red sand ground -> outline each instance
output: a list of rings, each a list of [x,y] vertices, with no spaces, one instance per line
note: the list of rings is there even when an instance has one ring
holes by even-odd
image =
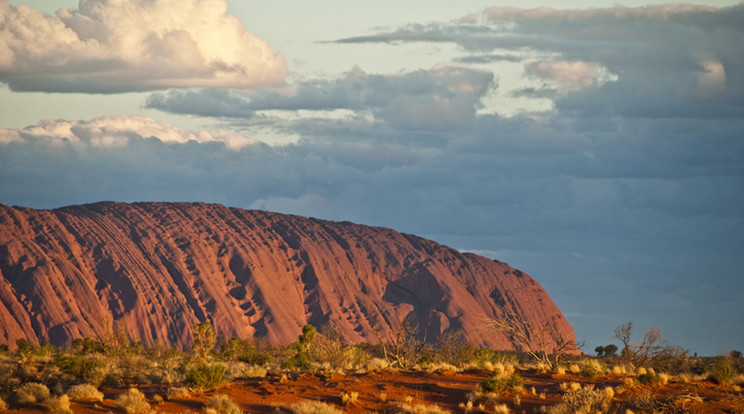
[[[201,412],[206,402],[216,393],[226,394],[247,413],[271,413],[305,400],[320,401],[334,405],[350,413],[383,412],[409,399],[413,404],[435,404],[456,413],[465,412],[459,405],[467,401],[467,396],[479,382],[493,375],[485,371],[474,371],[462,373],[429,373],[418,371],[384,371],[375,373],[354,375],[307,373],[293,373],[283,380],[279,374],[269,374],[266,378],[241,380],[226,385],[216,390],[181,400],[168,401],[152,406],[160,413]],[[613,402],[630,401],[644,395],[665,399],[688,395],[702,398],[703,402],[678,400],[675,412],[716,413],[744,412],[744,393],[729,385],[720,385],[707,381],[686,382],[673,382],[666,385],[641,386],[616,395]],[[513,413],[535,413],[542,406],[551,406],[559,403],[565,392],[561,390],[560,383],[579,382],[583,384],[595,384],[595,388],[617,387],[623,384],[623,376],[603,376],[590,379],[573,374],[560,375],[530,371],[518,371],[526,381],[523,391],[507,393],[500,397],[498,403],[509,405]],[[115,398],[126,389],[102,389],[106,397],[103,403],[71,403],[74,413],[93,413],[122,412],[116,405]],[[166,394],[167,386],[156,385],[140,387],[150,400],[157,394],[162,396]],[[358,400],[354,405],[342,406],[341,393],[358,392]],[[46,413],[42,405],[32,405],[20,410],[9,410],[10,413]],[[515,407],[514,400],[518,394],[520,402]],[[536,394],[529,393],[534,386]]]

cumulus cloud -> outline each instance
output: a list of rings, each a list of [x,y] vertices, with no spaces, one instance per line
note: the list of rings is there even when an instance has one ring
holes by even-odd
[[[45,15],[23,4],[16,7],[3,0],[0,4],[0,80],[16,91],[113,93],[179,87],[249,88],[282,85],[288,70],[283,56],[274,52],[266,42],[249,32],[237,18],[228,14],[224,0],[133,0],[80,0],[79,10],[59,9],[55,16]]]
[[[241,95],[228,91],[203,90],[197,91],[174,91],[153,93],[147,100],[148,107],[174,113],[249,118],[259,111],[295,111],[304,110],[319,111],[350,110],[362,116],[368,114],[373,117],[372,123],[381,122],[393,129],[404,130],[423,130],[444,131],[463,128],[469,125],[482,105],[481,99],[495,86],[493,72],[460,65],[438,65],[428,70],[421,70],[399,74],[368,74],[357,66],[340,78],[329,80],[311,80],[302,82],[283,93],[275,91],[258,91],[248,95]]]
[[[558,111],[577,116],[669,117],[692,117],[705,118],[738,117],[744,115],[744,76],[744,52],[740,40],[744,34],[744,5],[721,7],[668,4],[643,7],[626,7],[594,8],[578,10],[561,10],[549,8],[523,9],[508,7],[494,7],[467,18],[445,23],[408,25],[393,31],[338,40],[342,43],[395,42],[444,42],[457,44],[472,55],[471,62],[483,61],[483,57],[509,52],[525,57],[525,74],[554,85],[534,85],[514,92],[518,94],[552,98]]]

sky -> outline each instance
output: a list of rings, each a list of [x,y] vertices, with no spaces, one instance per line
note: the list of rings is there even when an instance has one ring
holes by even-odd
[[[744,350],[744,44],[744,2],[667,3],[652,1],[467,1],[219,0],[40,0],[27,2],[0,0],[0,204],[48,208],[101,201],[200,201],[393,228],[502,261],[530,274],[549,292],[591,354],[596,346],[614,343],[613,328],[632,320],[637,341],[646,329],[659,328],[668,342],[705,356]]]

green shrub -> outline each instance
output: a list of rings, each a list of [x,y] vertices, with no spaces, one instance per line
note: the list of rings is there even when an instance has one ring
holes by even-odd
[[[90,384],[78,384],[80,385],[75,385],[70,388],[67,393],[72,401],[93,401],[93,400],[102,402],[104,398],[104,394],[99,391],[96,387]]]
[[[98,341],[94,339],[90,338],[79,338],[72,341],[69,350],[74,353],[84,355],[94,353],[104,353],[105,350],[102,344]]]
[[[128,414],[148,414],[152,412],[150,405],[147,401],[145,395],[135,388],[131,388],[125,393],[120,395],[117,399],[117,405]]]
[[[105,374],[103,369],[106,364],[102,359],[77,355],[69,355],[59,354],[55,357],[54,364],[64,373],[72,376],[86,383],[90,383],[100,385],[104,378]]]
[[[239,406],[230,399],[227,395],[221,394],[215,394],[210,400],[207,404],[205,408],[205,414],[242,414],[242,411]]]
[[[46,401],[50,396],[50,390],[46,385],[34,382],[30,382],[25,384],[24,384],[16,390],[16,398],[19,403],[24,404]]]
[[[714,364],[711,369],[710,377],[714,380],[719,383],[731,383],[734,378],[738,375],[738,371],[731,365],[727,361],[721,360]]]
[[[485,380],[480,383],[480,387],[483,392],[492,393],[500,393],[512,390],[517,390],[523,387],[525,382],[523,378],[517,374],[512,374],[506,377],[493,377]]]
[[[303,328],[302,333],[299,337],[297,342],[292,344],[290,348],[294,350],[294,355],[282,364],[283,368],[302,370],[309,370],[312,366],[309,354],[310,346],[314,340],[317,334],[317,331],[315,327],[311,325],[305,325]]]
[[[309,356],[307,352],[299,349],[297,349],[295,354],[291,358],[284,362],[281,366],[286,369],[301,370],[309,370],[312,366]]]
[[[237,357],[238,361],[253,365],[263,365],[272,362],[274,358],[270,353],[266,352],[260,352],[254,350],[254,351]]]
[[[195,389],[204,391],[213,389],[225,383],[225,377],[226,367],[221,364],[200,364],[186,371],[186,381],[189,386]]]

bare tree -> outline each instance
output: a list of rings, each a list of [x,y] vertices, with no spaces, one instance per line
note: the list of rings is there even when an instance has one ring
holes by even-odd
[[[614,329],[614,337],[621,341],[623,345],[622,353],[626,353],[629,348],[632,331],[632,321],[629,321],[628,323],[620,325]]]
[[[404,320],[398,324],[398,328],[392,331],[388,337],[388,341],[383,341],[379,333],[377,333],[379,344],[382,350],[384,358],[392,365],[396,365],[402,368],[410,368],[414,366],[421,354],[426,339],[422,340],[417,339],[418,329],[418,325],[413,323],[408,320]]]
[[[687,350],[679,347],[670,345],[662,336],[660,329],[656,328],[646,330],[641,341],[636,343],[631,343],[632,327],[632,322],[618,326],[614,331],[615,337],[623,343],[623,348],[621,352],[621,357],[630,365],[634,367],[651,366],[672,372],[680,369],[682,364],[686,363]]]
[[[563,355],[578,350],[580,346],[574,340],[566,339],[559,328],[556,319],[552,321],[539,330],[522,316],[515,313],[509,313],[502,319],[489,319],[486,323],[487,327],[494,328],[503,332],[517,350],[525,352],[538,362],[546,365],[552,369],[556,367]]]

